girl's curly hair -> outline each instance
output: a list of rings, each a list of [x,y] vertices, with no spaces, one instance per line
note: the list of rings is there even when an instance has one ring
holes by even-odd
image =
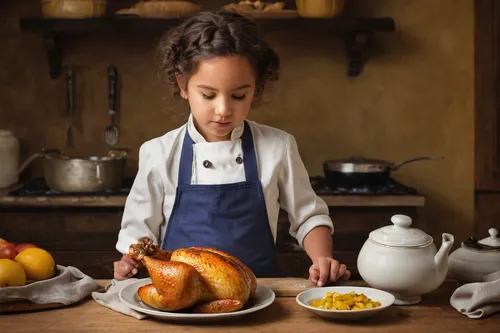
[[[219,9],[211,11],[204,11],[188,18],[178,26],[169,30],[161,40],[157,48],[160,64],[160,68],[164,75],[168,85],[176,97],[181,93],[176,81],[176,74],[180,74],[186,84],[191,76],[197,71],[200,61],[219,56],[243,55],[253,67],[256,77],[256,86],[254,100],[258,99],[261,95],[266,81],[278,78],[279,64],[279,57],[274,51],[260,36],[256,23],[251,19],[232,11]]]

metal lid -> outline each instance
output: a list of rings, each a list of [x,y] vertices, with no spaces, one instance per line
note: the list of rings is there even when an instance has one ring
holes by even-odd
[[[493,228],[490,228],[488,231],[490,237],[487,237],[478,241],[480,243],[484,245],[486,245],[494,247],[500,247],[500,238],[496,236],[498,235],[498,233],[497,229]]]
[[[371,232],[369,236],[372,240],[383,245],[399,247],[417,247],[429,245],[433,242],[433,238],[431,236],[420,230],[415,228],[409,228],[412,223],[412,219],[408,216],[400,214],[392,216],[391,221],[394,225],[385,226]]]

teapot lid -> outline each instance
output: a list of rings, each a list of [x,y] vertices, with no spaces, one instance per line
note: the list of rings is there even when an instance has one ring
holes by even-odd
[[[420,230],[415,228],[409,228],[412,223],[412,219],[409,216],[398,214],[391,217],[391,221],[394,225],[385,226],[371,232],[369,236],[373,241],[384,245],[402,247],[412,247],[425,246],[433,242],[433,238],[431,236]]]
[[[462,246],[475,250],[490,252],[490,251],[499,252],[500,250],[500,238],[497,237],[498,231],[494,228],[490,228],[488,231],[491,236],[478,241],[474,236],[470,237],[462,243]]]
[[[488,231],[490,237],[487,237],[478,241],[480,244],[496,247],[500,247],[500,238],[498,237],[497,236],[498,232],[497,229],[493,228],[490,228]]]

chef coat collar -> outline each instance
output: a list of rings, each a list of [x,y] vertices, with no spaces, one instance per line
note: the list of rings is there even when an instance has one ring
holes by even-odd
[[[189,134],[194,142],[197,143],[207,142],[203,136],[199,132],[196,128],[194,124],[194,122],[192,114],[190,113],[187,124],[187,129]],[[239,140],[241,137],[243,133],[244,129],[244,123],[242,123],[232,130],[231,135],[231,139],[232,141]]]

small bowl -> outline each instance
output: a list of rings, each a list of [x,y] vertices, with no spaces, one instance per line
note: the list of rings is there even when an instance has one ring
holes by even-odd
[[[391,294],[387,292],[373,288],[353,286],[333,286],[331,287],[319,287],[306,290],[298,294],[296,298],[297,303],[322,318],[331,320],[348,321],[354,321],[364,319],[380,313],[392,305],[396,298]],[[325,297],[328,292],[336,292],[340,294],[344,294],[352,292],[359,294],[363,294],[370,299],[381,303],[380,307],[357,310],[332,310],[316,308],[310,305],[311,301]]]

